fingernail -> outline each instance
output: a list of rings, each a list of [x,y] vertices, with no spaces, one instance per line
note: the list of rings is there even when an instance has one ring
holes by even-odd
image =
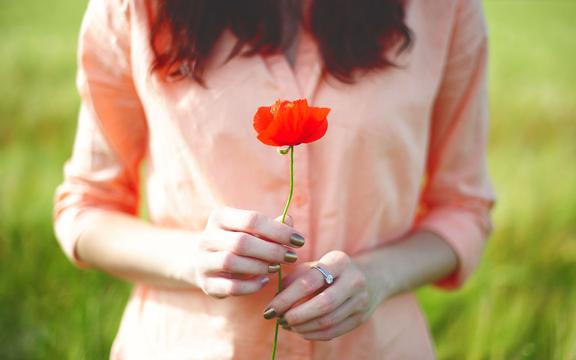
[[[280,317],[279,320],[278,319],[280,325],[284,327],[285,326],[289,326],[285,318],[284,317]]]
[[[268,273],[276,273],[280,270],[281,266],[280,264],[273,264],[268,266]]]
[[[287,251],[285,254],[284,258],[285,262],[292,263],[297,261],[298,257],[296,253],[292,251]]]
[[[260,281],[263,285],[267,284],[270,280],[268,277],[262,277],[260,280]]]
[[[266,310],[265,308],[263,315],[265,319],[269,320],[273,318],[277,315],[275,310],[272,308],[267,308]]]
[[[304,237],[301,235],[297,233],[293,233],[290,237],[290,241],[289,241],[293,246],[300,247],[304,245],[305,241]]]

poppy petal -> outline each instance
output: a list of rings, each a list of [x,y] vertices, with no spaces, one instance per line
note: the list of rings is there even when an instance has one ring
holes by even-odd
[[[258,134],[258,139],[265,144],[275,146],[291,146],[316,141],[325,135],[328,126],[326,118],[331,109],[327,108],[310,107],[306,99],[300,99],[295,101],[277,100],[271,107],[260,107],[254,116],[253,123],[254,127]]]
[[[265,129],[258,134],[258,139],[264,143],[268,145],[281,146],[285,145],[285,141],[282,135],[286,133],[286,130],[284,129],[285,125],[282,119],[282,112],[273,113],[272,120]]]
[[[268,134],[258,134],[257,136],[258,140],[267,145],[274,146],[283,146],[283,145],[271,139],[266,135]]]
[[[310,114],[306,123],[306,128],[304,132],[304,136],[301,142],[307,143],[315,141],[323,137],[327,131],[328,124],[326,117],[330,111],[330,108],[325,108],[312,107],[310,110]]]
[[[259,133],[266,129],[272,121],[273,117],[271,113],[271,107],[259,107],[254,117],[253,121],[253,125],[256,131]]]
[[[302,143],[308,143],[313,142],[320,139],[321,138],[325,135],[327,131],[328,125],[327,121],[320,121],[313,125],[311,124],[310,123],[309,127],[305,133],[305,135],[301,140]]]

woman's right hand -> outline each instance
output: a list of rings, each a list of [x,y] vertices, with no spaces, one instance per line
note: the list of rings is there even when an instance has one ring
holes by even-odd
[[[195,240],[195,248],[193,262],[188,269],[181,269],[180,274],[184,279],[194,283],[207,294],[216,298],[224,298],[230,296],[245,295],[257,292],[269,281],[268,274],[278,272],[280,263],[294,263],[297,259],[297,254],[288,247],[297,248],[304,245],[304,237],[291,227],[291,219],[287,217],[287,224],[282,224],[280,218],[272,219],[258,212],[227,207],[222,207],[211,212],[205,230]]]

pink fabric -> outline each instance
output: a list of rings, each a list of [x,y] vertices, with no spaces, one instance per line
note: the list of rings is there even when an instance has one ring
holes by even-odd
[[[352,86],[320,78],[321,64],[314,40],[304,33],[297,49],[294,71],[283,55],[238,57],[223,63],[235,40],[229,32],[222,36],[206,76],[207,89],[188,80],[163,81],[149,71],[152,57],[149,47],[149,15],[146,0],[92,0],[81,30],[78,82],[82,103],[74,152],[65,169],[65,182],[58,188],[55,207],[57,236],[66,254],[77,263],[73,250],[84,220],[96,209],[111,209],[136,215],[140,196],[139,166],[144,159],[147,164],[144,179],[150,221],[159,225],[202,231],[211,210],[220,205],[256,210],[273,217],[280,215],[288,190],[288,158],[257,141],[251,120],[256,109],[279,99],[307,98],[311,105],[331,107],[327,136],[317,142],[295,148],[295,198],[290,213],[308,241],[298,254],[302,261],[314,260],[337,248],[352,254],[397,240],[416,228],[430,229],[445,238],[457,252],[460,262],[458,270],[437,285],[447,288],[459,287],[475,268],[490,229],[489,211],[493,197],[485,166],[487,115],[485,78],[486,32],[480,0],[410,0],[407,21],[415,35],[415,48],[398,58],[399,67],[366,76]],[[137,284],[125,312],[111,357],[115,359],[257,359],[270,357],[274,323],[263,319],[260,313],[274,294],[275,280],[260,294],[217,301],[196,290],[167,290]],[[426,323],[414,294],[403,294],[383,303],[368,321],[350,333],[329,342],[310,343],[291,333],[281,332],[280,359],[425,359],[435,357]]]

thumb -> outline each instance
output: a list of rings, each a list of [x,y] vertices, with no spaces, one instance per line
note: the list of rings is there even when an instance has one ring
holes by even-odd
[[[291,216],[287,214],[285,218],[285,224],[291,227],[295,226],[294,225],[294,222],[292,217]],[[277,216],[279,217],[275,218],[275,221],[281,222],[282,220],[282,216]]]

